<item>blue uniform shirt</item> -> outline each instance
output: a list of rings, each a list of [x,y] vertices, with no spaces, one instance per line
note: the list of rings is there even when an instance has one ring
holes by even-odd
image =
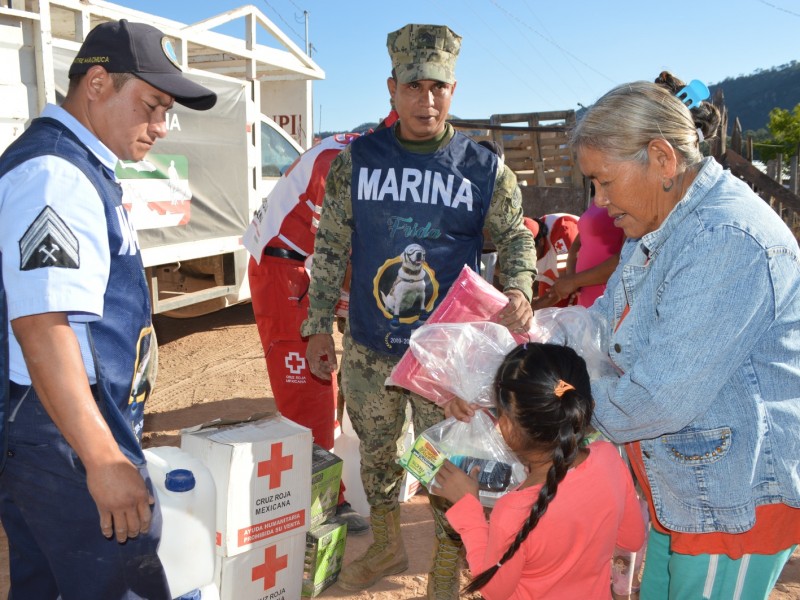
[[[6,209],[6,202],[25,208],[30,200],[37,208],[26,216],[27,227],[19,238],[3,239],[3,261],[17,259],[16,270],[30,274],[34,281],[58,279],[65,273],[80,272],[83,262],[108,260],[106,285],[95,293],[101,294],[101,304],[91,312],[79,305],[53,303],[59,312],[78,313],[78,319],[85,320],[86,338],[91,350],[87,365],[93,364],[96,381],[95,394],[100,410],[122,451],[137,465],[145,462],[139,444],[143,423],[144,402],[149,394],[149,384],[146,374],[152,355],[149,292],[144,276],[137,238],[122,202],[122,190],[113,173],[113,155],[106,150],[102,161],[62,120],[44,116],[35,120],[22,136],[9,147],[0,159],[0,178],[8,179],[18,166],[23,168],[38,157],[48,155],[58,156],[74,165],[85,177],[101,201],[102,222],[80,223],[61,215],[56,207],[31,200],[44,193],[34,185],[27,184],[28,196],[22,196],[12,190],[4,194],[2,210]],[[107,241],[106,258],[90,256],[96,249],[90,245],[88,253],[81,245],[82,238],[75,230],[90,226],[94,227],[96,237]],[[2,290],[8,301],[8,313],[12,320],[18,316],[13,307],[21,303],[16,296],[26,294],[18,288],[7,288],[3,280]],[[63,275],[66,289],[44,286],[44,293],[69,299],[72,293],[70,281],[80,281],[80,276]],[[69,205],[82,205],[86,188],[61,189]],[[50,188],[50,172],[36,171],[39,188]],[[3,363],[2,379],[7,382],[9,375]],[[82,239],[95,239],[85,233]]]
[[[2,257],[2,278],[8,297],[9,364],[10,380],[27,386],[31,382],[19,345],[10,330],[10,321],[19,317],[50,312],[65,312],[79,342],[90,383],[95,383],[96,379],[86,329],[87,322],[101,318],[103,314],[103,296],[108,278],[110,260],[103,205],[96,189],[78,167],[61,157],[43,155],[26,161],[0,178],[0,253]],[[24,269],[21,255],[24,247],[19,243],[45,207],[50,207],[58,218],[75,237],[78,268]],[[88,147],[101,163],[113,171],[117,158],[81,124],[60,107],[48,105],[41,115],[62,122]],[[50,256],[44,251],[38,252],[44,265],[49,260],[68,260],[69,244],[54,242],[61,253]]]

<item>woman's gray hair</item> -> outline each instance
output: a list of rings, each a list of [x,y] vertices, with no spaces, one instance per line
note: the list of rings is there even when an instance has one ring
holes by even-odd
[[[703,157],[699,147],[700,137],[698,131],[702,131],[704,140],[713,137],[719,124],[719,114],[715,106],[703,101],[692,111],[668,89],[662,85],[643,81],[618,86],[607,93],[591,106],[571,132],[570,144],[574,148],[589,147],[603,152],[613,160],[647,162],[647,146],[653,139],[665,139],[676,151],[680,160],[688,167],[698,164]]]

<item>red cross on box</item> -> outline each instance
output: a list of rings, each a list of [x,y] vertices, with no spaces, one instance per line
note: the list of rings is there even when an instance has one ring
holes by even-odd
[[[293,465],[293,455],[283,456],[282,453],[283,442],[276,442],[271,445],[270,456],[269,460],[259,462],[257,466],[257,476],[262,477],[269,476],[269,489],[274,489],[280,487],[282,472],[291,469]]]
[[[277,556],[277,546],[270,546],[264,550],[264,562],[252,569],[252,581],[254,582],[260,579],[264,579],[263,589],[266,591],[276,586],[277,572],[287,567],[288,561],[288,555]]]

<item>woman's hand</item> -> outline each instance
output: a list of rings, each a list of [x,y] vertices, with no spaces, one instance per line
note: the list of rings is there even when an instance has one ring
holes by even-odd
[[[574,275],[564,274],[557,278],[548,293],[554,295],[559,301],[570,296],[576,292],[580,287]]]
[[[466,495],[470,494],[477,498],[479,488],[477,478],[479,471],[479,467],[475,467],[470,475],[466,474],[447,459],[436,474],[434,480],[430,483],[431,492],[445,498],[452,503],[456,502]]]

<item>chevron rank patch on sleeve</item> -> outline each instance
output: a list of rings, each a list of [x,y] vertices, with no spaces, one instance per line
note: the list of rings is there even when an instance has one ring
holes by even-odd
[[[78,239],[66,224],[51,207],[46,206],[39,214],[19,241],[20,253],[20,270],[25,271],[49,267],[53,267],[77,269],[80,265]]]

